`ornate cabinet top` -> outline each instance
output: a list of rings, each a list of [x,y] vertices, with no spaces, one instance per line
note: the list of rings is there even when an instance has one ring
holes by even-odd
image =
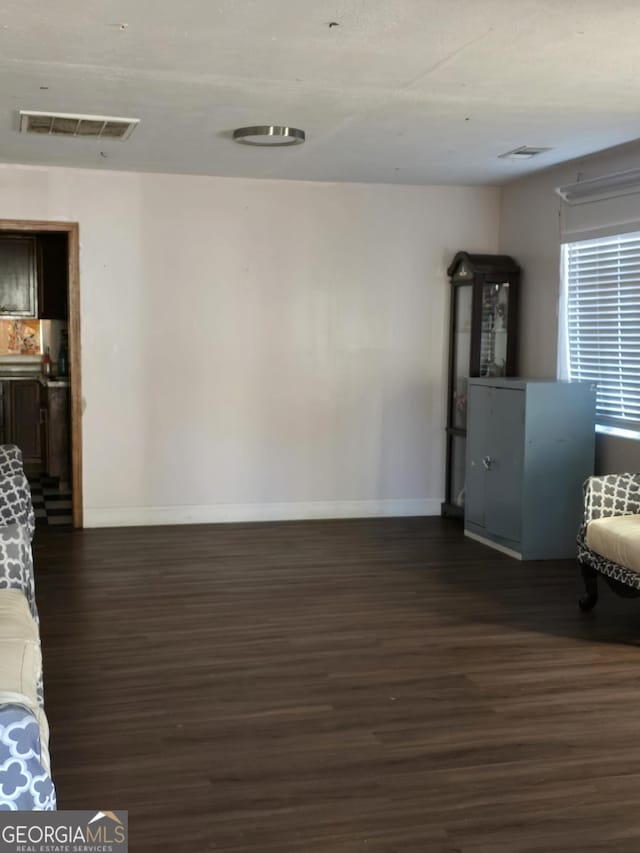
[[[446,272],[450,278],[456,280],[470,280],[480,274],[499,274],[518,273],[521,269],[514,259],[506,255],[472,254],[462,251],[458,251]]]

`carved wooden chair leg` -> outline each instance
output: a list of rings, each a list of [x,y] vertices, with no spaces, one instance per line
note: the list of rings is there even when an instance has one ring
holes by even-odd
[[[591,567],[584,563],[580,563],[581,572],[585,588],[585,594],[579,600],[579,606],[582,611],[587,612],[592,610],[595,606],[598,600],[598,573]]]

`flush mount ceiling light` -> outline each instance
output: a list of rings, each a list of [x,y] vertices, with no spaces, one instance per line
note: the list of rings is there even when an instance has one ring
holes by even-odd
[[[530,159],[553,149],[545,147],[522,146],[499,155],[497,156],[501,159],[524,160]]]
[[[302,144],[305,140],[305,131],[292,127],[268,125],[261,125],[236,129],[233,133],[233,139],[237,142],[245,145],[280,147]]]

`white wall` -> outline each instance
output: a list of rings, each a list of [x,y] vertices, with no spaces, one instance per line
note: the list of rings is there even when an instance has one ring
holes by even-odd
[[[0,166],[0,218],[73,220],[80,222],[83,391],[86,404],[83,426],[85,524],[90,525],[152,523],[438,512],[443,493],[444,428],[448,287],[445,269],[456,250],[496,251],[499,195],[496,189],[395,187],[379,185],[340,185]]]
[[[556,167],[503,187],[501,193],[500,250],[514,257],[523,268],[520,329],[519,370],[521,375],[536,378],[555,378],[557,361],[557,332],[560,277],[560,217],[561,201],[554,191],[556,187],[569,183],[638,167],[640,144],[633,143]],[[640,471],[640,441],[597,435],[596,470],[600,472]]]

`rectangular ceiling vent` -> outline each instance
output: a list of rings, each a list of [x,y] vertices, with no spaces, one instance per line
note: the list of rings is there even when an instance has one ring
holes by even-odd
[[[139,119],[107,116],[41,112],[37,111],[20,111],[20,132],[44,135],[52,135],[81,138],[127,140],[139,122]]]
[[[551,148],[547,147],[522,146],[499,155],[497,156],[502,159],[527,160],[551,150]]]

